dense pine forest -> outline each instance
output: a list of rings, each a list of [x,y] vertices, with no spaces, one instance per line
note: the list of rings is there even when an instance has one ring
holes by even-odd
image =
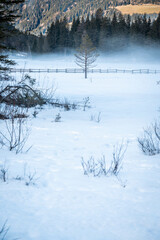
[[[140,4],[159,4],[159,0],[60,0],[62,1],[56,0],[28,0],[19,7],[19,12],[21,17],[16,23],[18,28],[23,31],[28,31],[35,35],[39,35],[40,33],[44,34],[53,22],[66,16],[68,22],[72,22],[74,17],[82,17],[82,16],[86,19],[88,14],[93,15],[99,7],[104,10],[104,15],[108,16],[112,16],[114,10],[115,11],[117,6],[132,4],[133,5]]]
[[[63,51],[67,49],[75,49],[80,45],[82,33],[85,31],[87,32],[95,47],[96,47],[100,50],[102,49],[107,51],[109,50],[113,51],[130,45],[131,44],[143,44],[147,45],[160,44],[160,13],[155,20],[151,22],[151,19],[146,17],[146,15],[141,16],[137,16],[135,20],[131,22],[131,16],[124,17],[121,13],[116,14],[115,12],[113,18],[104,16],[102,9],[98,9],[95,15],[89,16],[86,19],[77,17],[77,18],[74,17],[71,26],[67,21],[66,17],[60,20],[58,19],[49,27],[46,35],[44,37],[42,34],[38,37],[27,33],[20,33],[18,29],[16,34],[12,37],[6,39],[7,45],[20,51],[30,52],[37,53],[46,53],[59,51]]]

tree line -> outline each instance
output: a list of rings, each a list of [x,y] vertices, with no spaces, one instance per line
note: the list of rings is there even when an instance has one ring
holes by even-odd
[[[80,46],[83,32],[86,31],[94,46],[99,49],[108,50],[113,50],[125,47],[133,43],[137,44],[141,44],[152,45],[153,43],[160,44],[160,13],[156,20],[151,21],[150,17],[147,18],[146,14],[137,17],[132,21],[130,16],[124,16],[120,13],[114,13],[113,17],[108,17],[103,15],[103,9],[98,9],[95,15],[89,16],[86,19],[78,17],[76,18],[74,17],[71,26],[67,21],[66,16],[62,19],[54,21],[48,29],[46,36],[40,35],[39,37],[32,35],[28,33],[22,33],[17,30],[17,36],[12,37],[7,40],[7,44],[10,45],[18,50],[23,51],[38,53],[46,53],[59,51],[63,51],[67,49],[75,49]]]
[[[56,18],[62,18],[66,15],[68,22],[72,22],[74,17],[84,16],[86,20],[88,14],[95,13],[96,9],[101,8],[109,15],[113,13],[113,7],[121,5],[135,4],[152,3],[159,3],[159,0],[100,0],[60,0],[62,1],[56,0],[46,0],[48,1],[40,0],[36,0],[32,1],[25,1],[26,7],[24,8],[21,4],[19,11],[22,14],[21,19],[18,23],[19,28],[28,31],[32,31],[37,34],[41,32],[45,33],[47,26],[49,26],[51,22],[56,20]],[[34,10],[34,15],[33,13]]]

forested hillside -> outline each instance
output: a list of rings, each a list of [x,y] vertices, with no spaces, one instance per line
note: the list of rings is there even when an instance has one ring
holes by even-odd
[[[83,32],[86,31],[94,45],[96,47],[100,50],[107,51],[113,51],[121,49],[133,44],[146,45],[148,46],[156,44],[160,45],[160,15],[159,13],[158,18],[151,22],[151,19],[146,17],[146,15],[136,17],[135,21],[132,21],[130,15],[125,17],[120,13],[114,13],[113,17],[108,17],[104,16],[102,9],[98,9],[95,15],[96,16],[92,15],[91,20],[89,17],[80,19],[79,17],[74,17],[70,30],[68,27],[67,19],[65,18],[58,20],[58,18],[54,24],[54,21],[48,29],[46,37],[42,34],[38,37],[34,35],[26,33],[25,34],[21,33],[17,30],[17,37],[7,38],[7,45],[20,51],[32,52],[37,53],[47,53],[61,51],[65,51],[68,49],[76,49],[80,45]]]
[[[21,19],[17,22],[17,26],[20,30],[25,31],[29,31],[37,35],[41,33],[45,33],[47,29],[52,23],[54,21],[58,18],[59,19],[62,17],[66,16],[68,22],[72,22],[73,17],[82,16],[86,18],[88,14],[91,15],[95,13],[98,8],[102,8],[104,10],[104,14],[108,16],[112,16],[114,11],[117,11],[113,7],[120,5],[133,4],[150,3],[155,4],[159,4],[159,0],[60,0],[62,1],[56,0],[28,0],[25,4],[20,6],[20,11],[22,15]]]

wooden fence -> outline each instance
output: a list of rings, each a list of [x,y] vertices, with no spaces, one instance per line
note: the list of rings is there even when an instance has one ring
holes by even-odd
[[[134,70],[128,69],[123,69],[125,70],[119,69],[90,69],[89,68],[88,73],[122,73],[139,74],[160,74],[160,70],[140,69],[132,69]],[[84,73],[84,69],[74,69],[70,68],[64,69],[25,69],[11,68],[10,71],[12,73],[17,73],[15,72],[24,73]]]

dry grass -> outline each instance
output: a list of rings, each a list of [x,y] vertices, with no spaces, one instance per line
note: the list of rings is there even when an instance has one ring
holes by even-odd
[[[143,4],[141,5],[125,5],[116,7],[117,10],[121,11],[122,14],[127,14],[131,15],[136,14],[151,14],[158,13],[156,14],[160,13],[160,5],[150,4]]]

